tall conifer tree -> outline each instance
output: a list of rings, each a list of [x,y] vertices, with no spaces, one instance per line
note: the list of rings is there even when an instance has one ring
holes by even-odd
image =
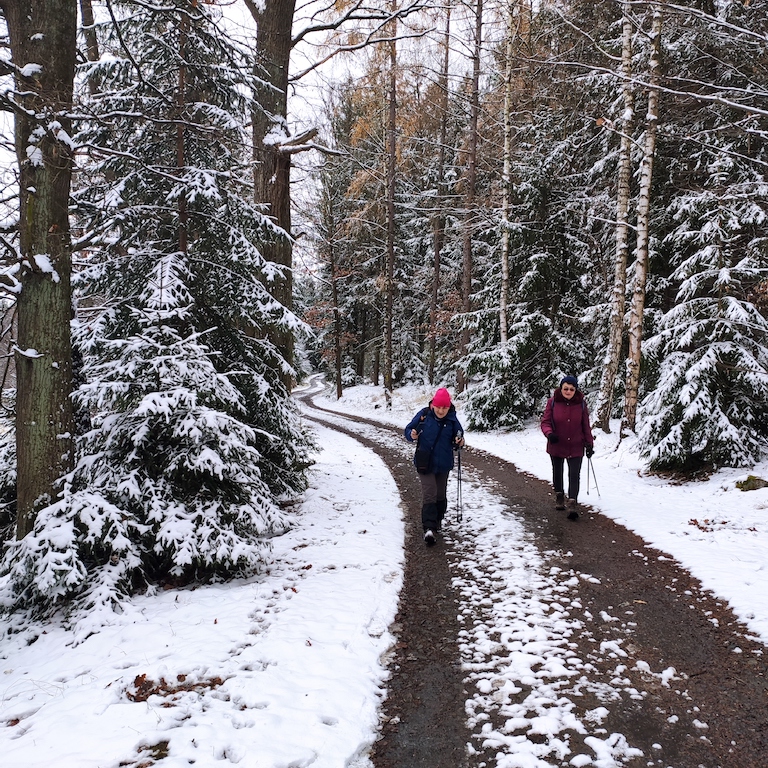
[[[265,284],[280,269],[263,259],[258,246],[275,228],[253,204],[246,124],[253,107],[249,55],[232,42],[216,23],[214,8],[183,0],[157,6],[131,2],[117,3],[113,20],[99,29],[104,59],[86,65],[85,74],[100,85],[82,105],[93,117],[85,121],[78,141],[89,150],[76,199],[80,225],[88,238],[78,277],[81,322],[77,330],[86,381],[78,393],[78,402],[92,422],[79,442],[79,460],[63,499],[41,518],[26,547],[11,548],[7,559],[14,600],[50,608],[63,598],[77,597],[82,605],[114,605],[134,589],[168,580],[177,583],[252,572],[265,560],[269,536],[284,527],[278,497],[304,488],[308,445],[284,385],[287,363],[267,337],[268,327],[297,328],[297,320],[273,298]]]

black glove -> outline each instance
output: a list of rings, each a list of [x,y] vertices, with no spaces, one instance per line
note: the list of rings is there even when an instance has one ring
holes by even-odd
[[[592,457],[594,453],[594,448],[591,446],[587,446],[585,450],[585,454],[588,459]]]
[[[546,436],[548,441],[549,442],[554,444],[559,442],[559,437],[555,434],[550,434]]]

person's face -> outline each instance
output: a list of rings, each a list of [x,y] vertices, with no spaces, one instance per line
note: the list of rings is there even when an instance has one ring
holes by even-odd
[[[449,410],[450,406],[433,406],[433,409],[437,417],[441,419],[445,417]]]
[[[565,399],[569,400],[575,395],[576,389],[573,385],[568,383],[564,383],[561,387],[561,391]]]

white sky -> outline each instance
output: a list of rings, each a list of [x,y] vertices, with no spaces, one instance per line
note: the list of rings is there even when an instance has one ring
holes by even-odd
[[[51,625],[30,644],[33,634],[0,635],[0,750],[3,768],[114,768],[135,765],[156,745],[164,767],[231,764],[253,768],[371,768],[366,752],[373,741],[387,658],[395,639],[390,632],[402,579],[404,522],[395,484],[379,458],[350,438],[319,427],[320,452],[308,492],[292,512],[293,530],[274,540],[273,562],[263,576],[239,582],[134,599],[131,609],[91,635],[93,624],[73,633]],[[609,733],[601,725],[611,704],[579,716],[571,686],[598,686],[589,674],[598,662],[616,664],[612,685],[627,692],[658,684],[683,688],[687,670],[658,669],[622,650],[632,623],[625,616],[601,618],[617,628],[615,640],[596,644],[595,658],[578,659],[568,644],[571,633],[591,633],[596,621],[570,594],[569,585],[594,576],[573,571],[564,552],[561,569],[545,567],[535,542],[503,501],[465,472],[463,523],[455,522],[455,480],[449,486],[449,518],[444,538],[462,547],[452,578],[459,595],[460,647],[470,694],[465,706],[474,750],[480,739],[498,746],[495,768],[544,768],[565,755],[574,767],[611,768],[639,752],[621,733]],[[733,484],[747,473],[727,470],[705,482],[673,486],[646,475],[628,443],[616,450],[613,437],[598,435],[594,465],[601,493],[583,491],[581,499],[639,533],[649,543],[677,559],[719,597],[727,600],[758,638],[768,642],[768,489],[741,493]],[[467,434],[468,443],[513,461],[520,469],[548,479],[549,463],[537,425],[518,433]],[[384,415],[382,388],[361,387],[350,390],[341,403],[326,399],[323,405],[355,413]],[[395,393],[395,408],[387,419],[401,428],[429,399],[429,390],[405,389]],[[487,722],[487,712],[494,707],[540,737],[495,732]],[[166,691],[142,701],[131,701],[140,677],[166,683]],[[369,426],[355,429],[410,454],[412,447]],[[568,733],[585,733],[590,752],[568,754]],[[679,718],[689,717],[694,703],[681,695]],[[521,702],[506,695],[532,685],[531,695]],[[497,639],[501,630],[513,640],[500,649]],[[768,478],[768,463],[754,469]]]

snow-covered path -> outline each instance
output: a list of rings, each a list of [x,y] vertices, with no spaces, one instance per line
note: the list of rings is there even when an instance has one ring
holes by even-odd
[[[465,470],[462,482],[464,517],[459,524],[450,513],[443,540],[456,554],[452,559],[453,585],[460,596],[458,646],[467,685],[468,765],[475,765],[471,756],[483,750],[485,765],[501,768],[546,768],[565,764],[609,768],[622,765],[626,758],[642,757],[642,751],[631,746],[623,734],[607,732],[602,723],[608,710],[602,706],[577,717],[575,704],[587,687],[607,698],[605,681],[589,681],[591,667],[575,653],[572,635],[585,632],[580,601],[569,596],[578,578],[591,578],[589,574],[574,574],[549,566],[519,517],[519,510],[509,506],[487,483]],[[412,449],[393,431],[363,423],[352,423],[342,416],[312,411],[312,417],[356,431],[359,435],[409,455]],[[570,744],[571,734],[579,734],[590,750],[574,753]],[[448,489],[456,497],[456,472]],[[627,687],[627,680],[616,680],[618,688]],[[617,638],[613,647],[619,649],[623,639]],[[489,752],[498,754],[488,763]],[[611,697],[621,699],[617,691]]]
[[[574,649],[573,636],[585,632],[582,603],[571,595],[578,578],[590,578],[585,574],[572,574],[547,565],[516,513],[469,478],[464,491],[465,522],[458,526],[457,534],[474,544],[469,552],[465,546],[454,566],[456,573],[454,580],[460,594],[460,650],[471,694],[466,704],[469,726],[475,737],[471,751],[480,744],[497,752],[497,768],[538,768],[565,763],[575,766],[620,766],[624,758],[642,756],[641,750],[631,747],[622,733],[607,733],[602,724],[606,710],[599,708],[577,716],[575,702],[583,697],[578,686],[591,686],[589,667]],[[574,753],[570,739],[572,733],[581,734],[591,751]],[[491,712],[503,728],[494,726],[490,718]]]

